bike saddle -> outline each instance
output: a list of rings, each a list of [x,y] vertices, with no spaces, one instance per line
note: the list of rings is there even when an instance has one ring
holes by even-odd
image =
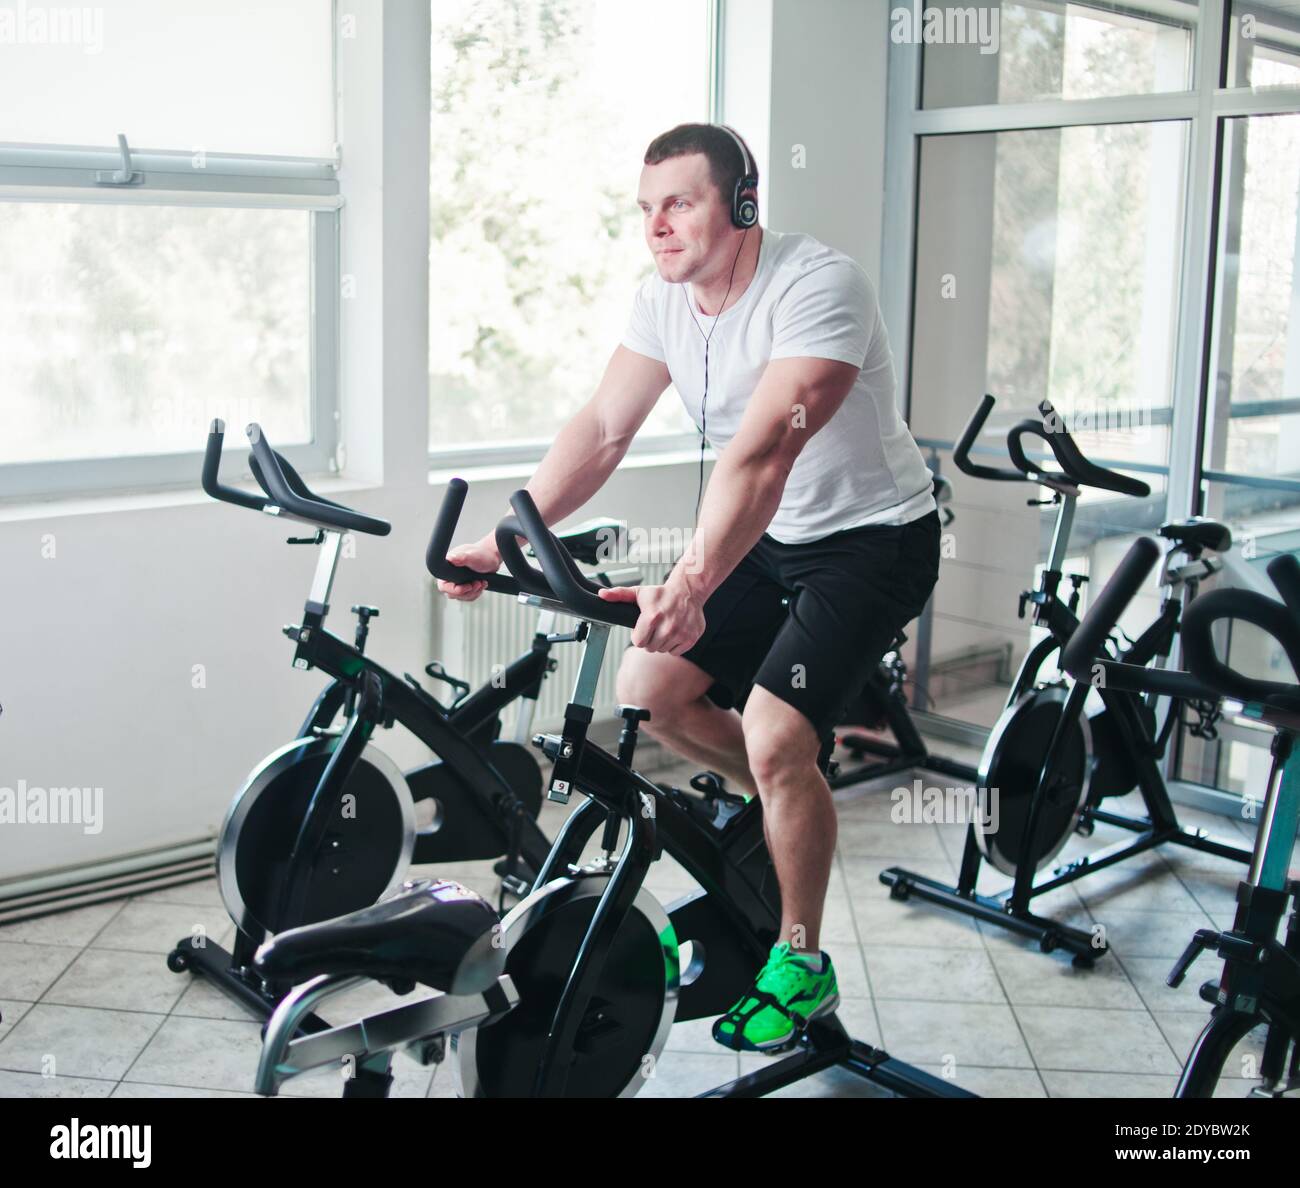
[[[362,976],[386,981],[413,982],[453,994],[478,994],[490,988],[505,969],[506,947],[492,943],[499,918],[486,901],[462,885],[448,880],[419,879],[410,881],[393,897],[353,913],[278,933],[260,946],[252,961],[259,974],[268,980],[297,984],[319,975]]]
[[[606,518],[588,521],[555,535],[574,559],[584,564],[595,565],[622,560],[627,553],[626,524]]]
[[[1200,517],[1193,517],[1187,519],[1165,523],[1159,529],[1159,535],[1180,544],[1196,546],[1218,552],[1224,552],[1231,548],[1232,540],[1230,528],[1216,521]]]

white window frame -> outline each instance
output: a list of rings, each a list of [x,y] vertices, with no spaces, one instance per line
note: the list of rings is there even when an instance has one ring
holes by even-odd
[[[125,168],[122,149],[50,145],[0,144],[0,202],[143,204],[170,207],[207,207],[306,211],[310,214],[311,291],[303,296],[309,303],[309,399],[311,434],[307,443],[277,447],[302,474],[337,470],[339,387],[340,263],[340,200],[338,178],[338,13],[336,0],[330,11],[334,38],[333,73],[335,157],[329,159],[208,153],[199,168],[188,151],[132,152],[129,145],[130,129],[125,129],[130,170],[144,175],[136,185],[114,184],[110,175]],[[192,450],[165,453],[0,464],[0,494],[6,498],[31,499],[196,485],[205,441],[199,439]]]

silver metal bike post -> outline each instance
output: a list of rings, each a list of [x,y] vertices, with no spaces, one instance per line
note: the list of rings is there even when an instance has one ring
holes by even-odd
[[[327,608],[338,563],[342,537],[343,533],[333,530],[323,530],[323,539],[309,596],[309,606],[323,615]]]

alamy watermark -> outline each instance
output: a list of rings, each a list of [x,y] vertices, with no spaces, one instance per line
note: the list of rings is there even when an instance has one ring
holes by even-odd
[[[125,1161],[137,1168],[151,1167],[151,1124],[110,1124],[83,1122],[74,1115],[69,1123],[56,1125],[50,1131],[51,1142],[49,1151],[51,1159],[80,1159]]]
[[[914,0],[910,7],[896,7],[890,12],[891,40],[896,44],[924,44],[977,45],[982,55],[996,54],[1000,47],[1000,8],[980,6],[924,8],[922,0]]]
[[[84,833],[90,835],[100,834],[103,828],[103,787],[50,787],[30,786],[21,778],[16,787],[0,786],[0,826],[18,824],[81,825]]]
[[[897,786],[891,793],[892,806],[889,817],[894,824],[967,824],[978,823],[985,829],[996,832],[999,820],[999,792],[997,788],[982,789],[974,786],[952,786],[944,788],[925,786],[920,778],[915,778],[911,787]]]
[[[1070,411],[1068,417],[1055,410],[1043,417],[1044,426],[1051,432],[1066,430],[1072,434],[1097,433],[1124,433],[1139,442],[1149,439],[1153,426],[1152,410],[1146,407],[1095,400],[1076,399],[1070,401]]]
[[[602,526],[596,533],[596,556],[599,564],[637,564],[678,558],[677,567],[688,573],[699,573],[703,564],[703,552],[691,531],[677,526],[619,526]],[[697,547],[690,548],[694,540]]]
[[[44,5],[30,5],[24,0],[18,0],[15,7],[0,7],[0,46],[78,46],[88,55],[99,55],[104,49],[104,7],[55,7]]]

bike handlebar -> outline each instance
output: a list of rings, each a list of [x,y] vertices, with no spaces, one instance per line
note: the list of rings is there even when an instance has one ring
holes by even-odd
[[[1212,632],[1218,622],[1225,619],[1237,619],[1256,625],[1281,645],[1294,671],[1300,674],[1300,631],[1295,614],[1287,605],[1253,591],[1237,589],[1219,589],[1194,599],[1185,612],[1182,629],[1184,651],[1190,670],[1225,695],[1246,702],[1293,705],[1300,700],[1300,685],[1248,677],[1234,670],[1220,659],[1215,650]],[[1270,577],[1277,562],[1290,562],[1290,568],[1283,580],[1291,585],[1300,580],[1294,556],[1277,557],[1269,567]]]
[[[426,567],[434,577],[459,584],[484,580],[489,590],[510,595],[530,594],[556,602],[578,617],[633,628],[640,613],[636,604],[608,602],[597,596],[601,587],[584,576],[565,547],[546,526],[530,494],[522,488],[509,497],[514,514],[503,517],[495,531],[496,544],[510,575],[483,573],[448,561],[447,557],[468,489],[463,479],[451,479],[440,506],[426,554]],[[523,537],[532,548],[540,564],[540,570],[528,562],[516,538]]]
[[[390,534],[391,526],[387,521],[361,513],[312,492],[287,459],[272,448],[258,424],[252,422],[246,430],[250,443],[249,467],[256,481],[265,493],[264,497],[221,484],[218,478],[226,424],[218,417],[210,425],[201,478],[203,489],[214,499],[250,509],[300,520],[322,529],[363,532],[381,536]]]
[[[447,554],[452,542],[468,489],[467,483],[459,478],[452,478],[438,510],[426,555],[426,568],[436,578],[457,584],[485,581],[489,590],[513,596],[527,591],[514,578],[497,573],[485,573],[447,561]]]
[[[209,429],[201,477],[202,489],[214,499],[258,511],[264,510],[269,499],[220,483],[218,478],[223,446],[225,423],[219,417],[212,421]]]
[[[954,450],[954,462],[961,471],[972,477],[997,481],[1024,481],[1025,476],[1019,472],[1011,469],[985,466],[971,461],[969,454],[984,426],[996,402],[992,395],[985,394],[965,428]]]
[[[287,477],[280,458],[268,443],[259,425],[252,423],[246,429],[254,458],[261,471],[260,477],[272,498],[284,514],[321,527],[358,531],[381,536],[389,534],[392,526],[386,521],[357,512],[314,495],[298,480],[299,490],[295,490]]]
[[[1099,664],[1107,687],[1210,701],[1226,695],[1242,701],[1293,709],[1300,705],[1300,685],[1248,678],[1219,659],[1213,641],[1213,626],[1225,619],[1239,619],[1257,625],[1281,645],[1294,671],[1300,674],[1300,563],[1291,555],[1278,556],[1267,568],[1286,605],[1255,592],[1237,589],[1216,590],[1193,599],[1184,613],[1181,631],[1188,672],[1154,669],[1113,661],[1101,654],[1103,645],[1121,615],[1150,573],[1161,552],[1153,540],[1143,537],[1134,542],[1062,651],[1061,666],[1077,680],[1088,681]]]
[[[1077,679],[1086,680],[1120,617],[1146,580],[1160,556],[1160,549],[1149,537],[1139,537],[1132,545],[1100,593],[1090,606],[1061,652],[1061,666]]]
[[[1089,486],[1143,498],[1151,492],[1148,484],[1100,466],[1087,459],[1065,427],[1063,419],[1046,399],[1039,404],[1040,422],[1027,417],[1008,430],[1006,441],[1008,454],[1015,469],[985,466],[972,462],[969,455],[996,402],[993,396],[985,394],[963,432],[954,451],[954,463],[965,473],[973,477],[997,481],[1038,482],[1063,479],[1076,486]],[[1025,453],[1021,439],[1027,435],[1037,436],[1045,443],[1061,469],[1060,475],[1045,470]]]
[[[635,627],[639,616],[639,607],[634,603],[610,603],[598,597],[599,587],[584,576],[561,543],[546,526],[532,497],[526,489],[520,489],[511,496],[510,501],[522,530],[521,534],[533,548],[541,566],[543,580],[549,584],[557,599],[582,617],[625,627]],[[512,568],[517,578],[520,574]],[[529,565],[530,573],[536,573]],[[501,531],[498,527],[498,542]]]

